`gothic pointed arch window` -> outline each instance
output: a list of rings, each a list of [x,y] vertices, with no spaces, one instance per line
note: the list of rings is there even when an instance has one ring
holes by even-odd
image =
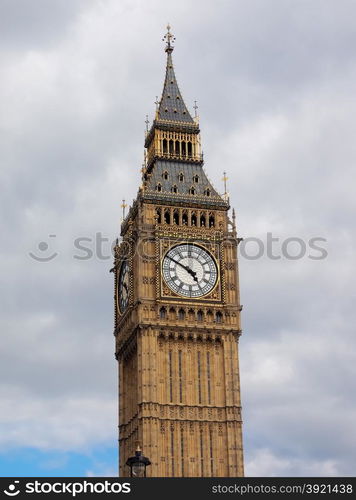
[[[174,142],[175,141],[171,140],[169,142],[169,151],[170,155],[173,155],[174,153]]]
[[[170,209],[165,209],[164,214],[164,221],[166,224],[170,224],[171,222]]]
[[[192,143],[189,141],[187,145],[188,146],[187,150],[188,148],[188,156],[191,157],[192,155]]]
[[[193,226],[197,226],[197,216],[195,212],[192,212],[191,217],[191,225]]]
[[[162,191],[162,187],[161,183],[158,183],[156,186],[156,191],[161,192]]]
[[[175,143],[175,155],[179,155],[180,153],[180,144],[178,140],[176,140]]]
[[[178,315],[179,320],[184,320],[185,318],[185,310],[181,308],[180,310],[179,308]]]
[[[176,309],[172,307],[169,310],[169,319],[171,320],[175,320],[176,318]]]
[[[167,154],[168,150],[168,146],[167,139],[163,139],[162,145],[163,153],[166,154]]]
[[[194,175],[193,177],[193,181],[194,183],[198,183],[199,181],[199,176],[198,175]]]
[[[192,186],[189,190],[189,194],[194,195],[196,194],[196,191],[194,186]]]
[[[202,310],[198,310],[197,315],[197,321],[202,322],[204,318],[204,314]]]
[[[190,309],[188,312],[188,318],[190,321],[194,321],[195,319],[195,313],[193,309]]]
[[[204,213],[202,213],[200,217],[200,226],[202,227],[206,227],[206,218]]]
[[[215,218],[213,214],[209,214],[209,227],[215,227]]]
[[[162,176],[164,180],[168,180],[169,176],[168,171],[164,171],[162,175]]]
[[[179,213],[178,209],[175,209],[173,213],[173,223],[176,225],[180,224],[179,223]]]
[[[171,191],[173,193],[177,193],[178,191],[177,185],[173,185],[175,186],[172,186]]]
[[[188,213],[185,209],[182,214],[182,224],[184,225],[188,225]]]
[[[184,182],[184,175],[181,171],[178,176],[179,182]]]
[[[204,191],[204,195],[206,196],[210,196],[211,194],[211,190],[208,188],[207,187]]]
[[[158,224],[161,224],[162,220],[162,213],[161,208],[157,208],[156,211],[156,219]]]
[[[167,312],[165,307],[161,307],[159,313],[160,311],[160,319],[166,319],[167,315]]]
[[[186,143],[185,141],[182,141],[181,146],[181,152],[182,156],[186,156],[187,152]]]
[[[218,323],[222,323],[223,316],[221,312],[219,310],[216,314],[216,322]]]

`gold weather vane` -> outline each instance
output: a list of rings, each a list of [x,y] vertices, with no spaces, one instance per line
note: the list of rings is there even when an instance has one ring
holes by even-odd
[[[123,199],[122,202],[121,207],[123,211],[122,214],[122,220],[126,219],[125,218],[125,213],[127,205],[125,202],[125,199]]]
[[[173,45],[173,43],[175,40],[176,39],[171,32],[170,33],[171,27],[169,23],[167,25],[167,32],[164,36],[162,40],[166,42],[166,46],[165,51],[168,52],[172,52],[174,48]]]
[[[226,202],[228,200],[227,183],[228,177],[226,175],[226,171],[223,172],[223,176],[222,180],[224,183],[224,192],[223,196]]]

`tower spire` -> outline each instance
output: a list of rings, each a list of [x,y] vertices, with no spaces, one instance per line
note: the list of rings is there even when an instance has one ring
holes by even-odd
[[[191,116],[185,104],[177,82],[172,60],[173,44],[175,38],[172,33],[170,25],[167,25],[167,32],[163,38],[167,60],[165,78],[161,98],[155,100],[156,108],[155,117],[150,128],[146,130],[145,147],[147,154],[146,166],[143,172],[143,183],[142,196],[146,199],[165,199],[173,193],[175,200],[180,199],[189,202],[194,198],[200,197],[200,203],[210,207],[213,199],[216,206],[227,207],[229,201],[218,194],[207,177],[203,169],[203,155],[201,149],[199,122],[197,111],[198,107],[195,100],[194,112]]]
[[[174,48],[173,45],[175,38],[171,32],[171,28],[169,24],[167,26],[167,31],[162,40],[166,42],[165,51],[167,54],[166,75],[161,99],[158,106],[157,112],[157,116],[159,120],[189,123],[195,123],[185,104],[178,86],[173,66],[172,53]]]

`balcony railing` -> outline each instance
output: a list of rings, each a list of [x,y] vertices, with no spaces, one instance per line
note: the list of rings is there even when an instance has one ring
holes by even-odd
[[[176,160],[192,162],[202,162],[203,160],[203,154],[183,154],[178,152],[176,153],[157,151],[159,150],[154,150],[149,154],[148,159],[148,163],[151,163],[154,159],[159,158],[167,159],[172,160]]]

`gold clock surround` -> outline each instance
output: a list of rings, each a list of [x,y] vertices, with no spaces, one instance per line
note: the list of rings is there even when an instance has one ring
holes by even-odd
[[[199,301],[202,297],[206,300],[218,301],[221,300],[221,283],[222,279],[219,255],[216,255],[216,250],[218,253],[218,246],[210,246],[208,243],[200,241],[191,241],[182,239],[184,240],[177,240],[174,242],[171,240],[163,240],[161,250],[159,269],[159,277],[160,287],[159,296],[162,298],[183,299],[193,301]],[[181,295],[171,289],[164,279],[163,272],[163,265],[165,257],[172,248],[184,244],[188,244],[202,248],[213,260],[216,267],[217,276],[213,287],[207,293],[197,297],[190,297]]]

